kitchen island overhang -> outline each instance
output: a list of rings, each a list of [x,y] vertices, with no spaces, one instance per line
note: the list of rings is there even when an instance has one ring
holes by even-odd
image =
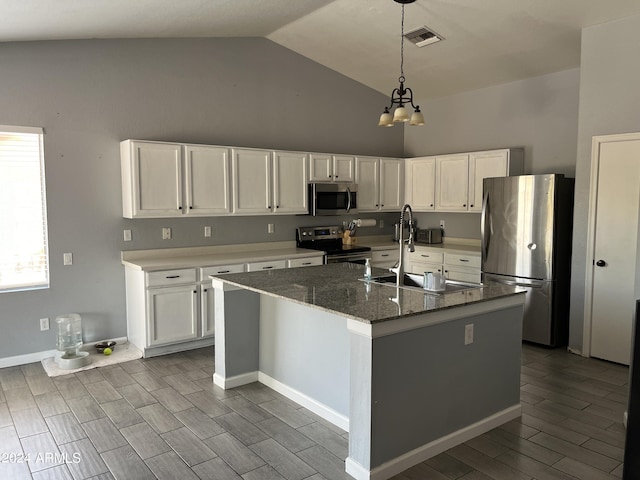
[[[435,296],[419,291],[361,282],[364,267],[352,264],[335,264],[289,270],[235,274],[214,278],[216,313],[215,383],[224,388],[260,381],[349,432],[349,456],[346,460],[346,471],[357,479],[387,478],[443,451],[519,416],[520,358],[524,290],[512,287],[494,286]],[[474,338],[471,344],[465,345],[465,328],[473,324]]]

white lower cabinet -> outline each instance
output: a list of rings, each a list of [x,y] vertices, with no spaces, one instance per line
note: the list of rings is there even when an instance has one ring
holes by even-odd
[[[323,254],[319,253],[306,257],[284,258],[267,261],[230,264],[148,272],[135,268],[125,266],[127,327],[127,340],[143,352],[143,356],[147,357],[213,345],[215,329],[215,297],[209,276],[244,272],[297,267],[323,264]]]
[[[446,278],[452,280],[475,283],[481,283],[481,259],[479,254],[463,253],[455,253],[445,252],[444,257],[444,273]]]
[[[149,288],[147,295],[149,317],[148,328],[148,344],[152,346],[161,345],[195,339],[198,335],[198,288],[196,284],[182,286]]]
[[[287,268],[292,268],[313,266],[322,265],[324,262],[323,256],[314,256],[316,257],[303,258],[289,259],[287,262]]]
[[[249,272],[262,271],[260,270],[282,269],[287,267],[286,260],[272,260],[274,261],[256,262],[252,262],[247,264],[247,271]]]
[[[443,252],[430,250],[420,247],[416,247],[414,252],[407,252],[406,257],[408,264],[404,271],[411,273],[421,274],[425,272],[436,272],[443,273],[443,268],[444,256]]]
[[[126,291],[127,333],[128,341],[140,349],[145,357],[189,349],[213,344],[212,331],[209,332],[211,320],[202,316],[208,314],[201,309],[203,293],[195,268],[148,272],[128,267],[125,269]]]
[[[215,297],[211,282],[209,275],[222,275],[232,273],[240,273],[245,271],[245,263],[240,264],[235,264],[207,267],[200,268],[200,286],[200,331],[202,337],[213,337],[215,328]]]
[[[472,251],[464,251],[456,249],[451,251],[441,248],[434,248],[417,246],[414,252],[407,252],[407,262],[406,272],[421,274],[425,272],[437,272],[443,274],[447,279],[464,282],[477,283],[481,283],[481,263],[480,254]]]
[[[389,268],[394,267],[397,262],[399,258],[399,248],[393,248],[391,249],[377,250],[373,250],[371,253],[372,258],[371,261],[371,266],[379,268]]]

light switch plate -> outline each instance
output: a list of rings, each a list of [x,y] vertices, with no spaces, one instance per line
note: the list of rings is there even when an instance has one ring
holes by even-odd
[[[49,318],[41,318],[40,321],[40,330],[43,331],[49,330],[50,326],[49,325]]]
[[[268,223],[268,233],[271,234],[275,232],[275,228],[274,224],[270,223],[269,225]]]
[[[171,239],[171,228],[169,227],[163,227],[162,230],[162,239],[165,240]]]
[[[211,237],[212,231],[211,226],[205,226],[204,229],[204,237]]]
[[[132,231],[129,229],[125,229],[123,232],[123,237],[124,241],[131,241],[132,239]]]
[[[63,256],[63,265],[68,266],[73,264],[73,257],[72,253],[64,253]]]
[[[474,324],[469,324],[465,325],[465,332],[464,345],[468,345],[473,343],[474,339]]]

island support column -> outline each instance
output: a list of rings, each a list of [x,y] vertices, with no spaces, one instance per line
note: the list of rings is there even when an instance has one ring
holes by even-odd
[[[231,286],[214,278],[211,283],[215,291],[215,345],[214,349],[215,371],[213,378],[214,383],[222,388],[227,389],[257,381],[259,368],[259,330],[260,308],[260,294],[247,290]]]
[[[520,416],[520,379],[523,305],[524,294],[372,324],[349,320],[350,344],[350,398],[349,455],[346,461],[346,472],[359,480],[379,480],[386,479],[444,451]],[[473,341],[465,345],[465,330],[468,325],[473,325]]]

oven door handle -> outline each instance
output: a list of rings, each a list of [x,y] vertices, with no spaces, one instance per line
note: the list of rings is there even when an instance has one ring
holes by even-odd
[[[351,207],[351,192],[349,188],[347,187],[346,186],[347,198],[347,204],[346,209],[347,213],[350,211]]]

